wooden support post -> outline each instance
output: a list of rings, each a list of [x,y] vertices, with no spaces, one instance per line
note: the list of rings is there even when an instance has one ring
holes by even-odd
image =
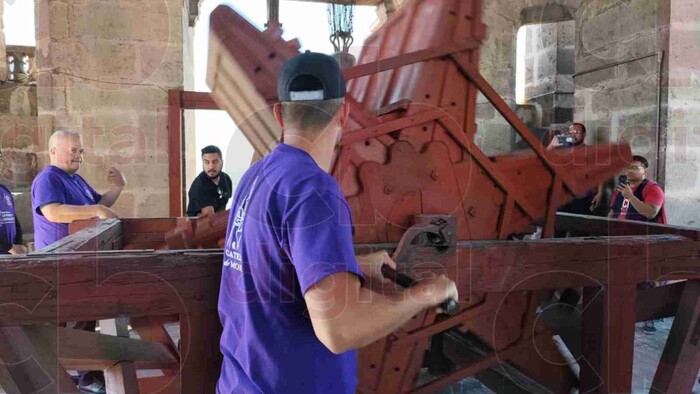
[[[652,385],[651,393],[686,393],[691,391],[700,368],[700,349],[699,345],[700,337],[700,280],[691,280],[686,282],[680,303],[659,364]]]
[[[181,393],[212,393],[216,391],[216,385],[220,372],[222,360],[219,343],[222,328],[217,313],[191,313],[180,315],[181,339]]]
[[[170,90],[168,93],[168,153],[169,167],[170,215],[174,217],[182,216],[185,196],[184,192],[183,173],[184,140],[182,136],[183,115],[182,110],[182,100],[181,91],[177,90]]]
[[[122,361],[104,371],[106,391],[109,394],[140,394],[134,362],[128,361]]]
[[[43,392],[78,393],[77,387],[63,367],[58,363],[57,347],[56,342],[44,337],[39,340],[30,340],[25,327],[19,326],[5,326],[0,328],[0,360],[4,365],[3,371],[0,371],[1,382],[8,393],[17,392],[22,394],[27,393]],[[5,387],[5,380],[11,381]]]
[[[582,327],[582,356],[579,362],[581,369],[580,379],[581,383],[581,392],[594,393],[631,393],[634,348],[636,284],[625,284],[623,285],[612,285],[605,288],[595,287],[585,287],[583,296]]]
[[[139,394],[135,365],[133,361],[121,361],[113,366],[104,370],[105,383],[106,389],[108,394]],[[100,331],[101,335],[109,335],[127,338],[129,337],[128,324],[128,318],[124,317],[120,317],[115,319],[100,320]]]

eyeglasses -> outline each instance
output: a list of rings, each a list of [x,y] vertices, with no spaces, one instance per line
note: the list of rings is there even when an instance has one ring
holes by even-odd
[[[221,187],[217,187],[217,191],[219,198],[219,199],[223,198],[223,189],[222,191]]]

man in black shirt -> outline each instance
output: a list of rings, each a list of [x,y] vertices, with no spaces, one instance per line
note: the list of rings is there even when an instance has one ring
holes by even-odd
[[[222,172],[223,163],[221,150],[218,147],[211,145],[202,149],[202,153],[203,171],[196,177],[191,186],[188,194],[189,198],[189,202],[187,210],[187,216],[197,216],[203,214],[212,214],[224,210],[228,201],[232,195],[232,182],[230,178],[226,173]]]

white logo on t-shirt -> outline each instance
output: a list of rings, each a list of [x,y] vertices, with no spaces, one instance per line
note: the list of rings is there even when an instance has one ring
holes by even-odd
[[[84,186],[83,189],[83,190],[85,193],[85,194],[89,200],[94,202],[94,198],[93,198],[92,194],[88,188],[89,187]]]
[[[9,207],[12,207],[13,205],[12,200],[10,196],[6,194],[4,197],[4,199],[6,203]]]
[[[230,266],[239,271],[242,271],[241,262],[242,264],[242,258],[240,254],[240,250],[242,245],[243,235],[243,225],[245,221],[247,208],[252,194],[255,189],[257,181],[257,176],[253,181],[248,193],[238,208],[227,240],[227,244],[230,249],[225,251],[224,267]]]

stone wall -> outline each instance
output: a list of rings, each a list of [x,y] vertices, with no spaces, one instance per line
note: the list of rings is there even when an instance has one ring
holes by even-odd
[[[519,40],[518,51],[523,50],[523,59],[518,61],[518,66],[523,68],[522,75],[518,74],[517,88],[523,96],[518,99],[518,105],[526,105],[534,111],[536,115],[528,124],[532,129],[551,130],[560,129],[573,120],[574,89],[572,76],[574,72],[574,45],[575,25],[574,20],[569,21],[523,26],[518,34]]]
[[[568,22],[537,32],[542,38],[551,35],[549,41],[556,41],[562,44],[556,51],[545,41],[540,41],[540,47],[534,52],[542,74],[534,77],[539,81],[531,86],[530,97],[536,96],[536,90],[545,93],[543,89],[551,88],[559,92],[549,97],[541,97],[538,102],[532,103],[535,108],[539,104],[540,109],[557,107],[572,108],[571,98],[562,97],[571,91],[570,80],[564,75],[570,75],[572,65],[567,62],[556,62],[557,58],[563,59],[570,55],[567,51],[573,50],[570,24],[580,0],[493,0],[484,2],[483,21],[487,26],[487,37],[481,48],[480,71],[485,78],[514,110],[518,109],[515,96],[516,78],[517,35],[520,28],[526,25]],[[477,106],[477,133],[474,140],[480,148],[489,155],[507,153],[517,147],[518,140],[512,128],[483,96],[479,95]],[[547,113],[534,109],[526,111],[519,111],[526,122],[533,121],[533,126],[543,127],[549,125],[555,120],[567,116],[566,109],[557,117],[554,109]],[[549,72],[544,68],[549,61]],[[561,76],[554,78],[555,73]],[[553,86],[547,86],[550,81]]]
[[[658,129],[657,124],[659,93],[659,79],[658,62],[659,40],[657,26],[658,4],[656,0],[597,0],[584,2],[577,12],[575,96],[575,120],[587,125],[590,142],[629,142],[634,154],[644,155],[652,164],[650,171],[652,177],[657,178]]]
[[[86,151],[80,174],[100,192],[108,189],[107,172],[111,166],[120,167],[130,182],[115,206],[117,213],[125,217],[155,217],[168,215],[167,90],[183,88],[183,17],[183,0],[70,0],[36,0],[39,136],[40,166],[48,163],[47,144],[50,134],[57,129],[74,129],[82,132]]]
[[[37,172],[37,147],[38,135],[36,86],[11,83],[0,85],[0,144],[2,155],[0,159],[0,183],[9,188],[13,193],[15,201],[16,212],[25,234],[31,234],[33,230],[30,195],[29,191],[31,183]],[[31,241],[31,236],[26,238]]]

